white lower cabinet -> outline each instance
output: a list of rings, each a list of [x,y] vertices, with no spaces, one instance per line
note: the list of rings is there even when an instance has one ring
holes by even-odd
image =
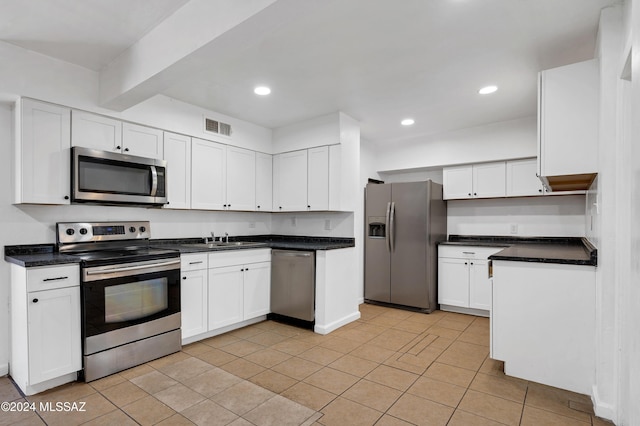
[[[493,308],[491,312],[491,358],[504,362],[504,372],[508,375],[584,394],[592,393],[596,366],[595,353],[596,307],[596,270],[594,266],[510,261],[494,261],[493,274]]]
[[[453,311],[488,316],[491,309],[491,280],[488,274],[488,257],[504,248],[496,247],[448,246],[439,246],[438,265],[438,302],[443,310]]]
[[[181,331],[183,340],[207,332],[208,330],[208,286],[207,253],[202,254],[190,254],[181,256]]]
[[[182,337],[184,344],[203,339],[227,330],[231,327],[244,324],[243,322],[268,314],[270,310],[271,249],[252,249],[250,250],[232,250],[206,253],[186,254],[181,256],[182,289],[181,293]]]
[[[243,273],[239,264],[235,266],[221,267],[210,269],[208,274],[209,280],[209,326],[210,330],[222,327],[243,321]]]
[[[76,380],[76,372],[82,369],[81,350],[80,288],[79,284],[80,274],[78,265],[71,265],[29,268],[11,265],[12,280],[11,325],[12,335],[10,373],[16,383],[26,395],[31,395],[62,384]]]

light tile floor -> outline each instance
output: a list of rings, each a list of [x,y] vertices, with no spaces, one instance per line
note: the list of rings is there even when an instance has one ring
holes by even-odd
[[[589,397],[505,376],[500,362],[489,359],[489,320],[484,318],[438,311],[428,315],[372,305],[360,305],[361,319],[326,336],[270,321],[257,324],[186,346],[180,352],[90,383],[73,383],[24,399],[8,378],[0,378],[0,402],[33,403],[37,411],[0,412],[0,424],[125,425],[262,425],[451,425],[573,425],[577,426],[610,424],[594,416]],[[57,412],[39,409],[40,403],[57,402],[85,403],[85,412]]]

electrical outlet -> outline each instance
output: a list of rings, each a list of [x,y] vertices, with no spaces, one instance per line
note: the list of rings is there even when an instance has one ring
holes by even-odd
[[[252,221],[250,222],[249,223],[249,228],[256,228],[256,222]]]
[[[297,219],[294,215],[294,217],[291,217],[291,225],[292,227],[296,227],[297,225]]]
[[[518,232],[518,225],[516,224],[510,224],[510,233],[513,234],[517,234]]]
[[[329,230],[333,229],[331,227],[331,221],[330,219],[326,219],[325,222],[324,228],[325,230]]]

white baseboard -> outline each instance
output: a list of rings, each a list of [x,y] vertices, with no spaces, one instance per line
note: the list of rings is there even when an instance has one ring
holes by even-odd
[[[609,420],[613,421],[615,420],[616,410],[614,405],[604,402],[600,399],[598,391],[597,385],[593,385],[592,390],[592,400],[595,414],[599,417]]]
[[[8,363],[4,363],[6,364],[0,364],[0,376],[4,376],[8,375],[9,370],[9,366]]]
[[[364,297],[362,297],[358,298],[358,302],[357,300],[358,305],[365,303],[364,301]]]
[[[326,325],[321,325],[315,324],[314,328],[314,332],[320,334],[325,335],[347,324],[359,319],[361,315],[359,311],[356,311],[338,320]]]

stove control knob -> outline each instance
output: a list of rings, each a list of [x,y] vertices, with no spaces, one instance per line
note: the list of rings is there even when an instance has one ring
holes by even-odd
[[[66,230],[66,234],[70,236],[74,234],[75,233],[74,229],[73,229],[70,228]]]
[[[130,227],[129,228],[129,232],[133,233],[136,232],[136,228],[132,226]]]
[[[142,234],[143,233],[146,231],[146,227],[142,226],[140,226],[139,230]]]
[[[86,235],[87,233],[88,232],[86,228],[81,228],[79,231],[81,235]]]

